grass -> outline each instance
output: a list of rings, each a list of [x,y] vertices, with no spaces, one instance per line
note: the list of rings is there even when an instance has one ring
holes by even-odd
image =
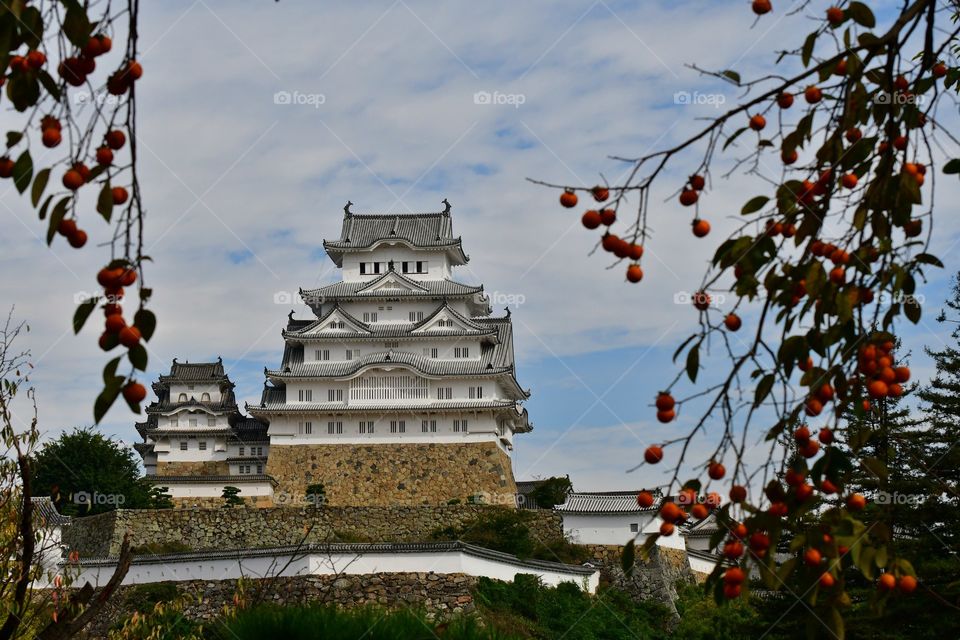
[[[214,640],[261,640],[267,638],[276,638],[284,640],[313,640],[319,638],[326,640],[434,640],[439,636],[447,640],[512,640],[519,637],[490,628],[482,629],[474,617],[460,616],[448,621],[438,622],[429,620],[423,612],[411,610],[388,611],[374,607],[363,607],[344,611],[331,606],[285,607],[266,605],[240,612],[237,616],[222,623],[209,625],[207,636]]]

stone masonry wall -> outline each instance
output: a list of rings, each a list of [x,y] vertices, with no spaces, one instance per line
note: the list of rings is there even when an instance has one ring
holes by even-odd
[[[587,545],[591,550],[595,564],[601,568],[601,583],[609,584],[625,591],[638,600],[654,600],[660,602],[671,611],[676,620],[679,616],[674,603],[677,598],[676,586],[677,582],[694,582],[694,577],[689,567],[689,562],[685,550],[654,546],[646,561],[638,556],[632,575],[628,576],[624,573],[621,564],[622,545]]]
[[[179,461],[175,462],[157,462],[156,473],[159,476],[210,476],[229,475],[229,464],[224,461]]]
[[[471,612],[475,608],[471,592],[477,582],[476,578],[461,574],[438,574],[432,573],[405,573],[282,577],[272,580],[244,580],[244,589],[248,602],[255,600],[262,590],[265,595],[260,601],[280,605],[319,603],[352,606],[372,604],[388,608],[410,606],[424,609],[427,613],[445,615]],[[221,613],[225,604],[232,604],[237,588],[236,580],[218,581],[189,581],[173,583],[179,595],[190,596],[189,603],[183,611],[185,617],[196,622],[211,620]],[[127,586],[119,589],[108,610],[86,629],[91,638],[105,638],[107,630],[133,613],[139,599],[140,609],[149,608],[149,603],[142,602],[143,587]]]
[[[516,490],[510,459],[495,443],[428,444],[314,445],[272,445],[265,472],[279,482],[276,492],[291,494],[294,498],[304,493],[307,483],[324,483],[327,502],[331,505],[387,505],[444,504],[453,499],[464,500],[471,495],[486,494],[496,497],[486,502],[500,503],[513,500]]]
[[[63,543],[83,557],[112,557],[118,554],[125,531],[130,531],[132,547],[150,546],[154,552],[170,551],[268,547],[317,542],[423,542],[431,540],[431,532],[450,526],[458,528],[467,526],[485,512],[506,507],[482,505],[445,505],[429,507],[404,506],[388,507],[295,507],[135,510],[119,510],[76,519],[63,532]],[[535,538],[546,541],[563,538],[562,519],[553,511],[535,511],[527,524]],[[307,528],[311,532],[303,539]]]

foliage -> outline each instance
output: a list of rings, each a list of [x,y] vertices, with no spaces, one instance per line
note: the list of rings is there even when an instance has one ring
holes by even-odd
[[[57,439],[45,443],[34,457],[35,491],[38,495],[51,495],[59,511],[69,515],[91,515],[121,508],[149,508],[154,505],[149,488],[141,478],[136,455],[130,448],[89,428],[77,428],[70,432],[62,432]]]
[[[624,593],[611,588],[603,589],[595,596],[589,596],[573,583],[563,583],[556,587],[545,587],[533,576],[517,573],[512,584],[481,578],[475,591],[475,600],[484,619],[494,628],[513,632],[524,638],[563,638],[571,640],[611,640],[662,637],[667,620],[667,610],[653,602],[635,603]]]
[[[567,495],[573,491],[572,483],[568,476],[563,477],[555,476],[543,480],[541,484],[537,485],[530,494],[540,508],[550,509],[566,500]]]
[[[301,607],[261,605],[248,610],[243,610],[209,629],[208,637],[212,640],[260,640],[264,638],[282,638],[286,640],[311,640],[318,638],[333,640],[435,640],[438,636],[448,640],[491,640],[516,637],[493,630],[480,628],[475,619],[468,617],[456,617],[446,621],[431,621],[424,613],[408,609],[388,612],[372,606],[343,610],[330,606]]]
[[[108,640],[198,640],[205,637],[202,626],[185,618],[182,611],[185,601],[180,599],[165,601],[158,601],[144,611],[138,609],[124,621],[108,631]],[[159,595],[159,592],[152,592],[151,597]],[[154,585],[140,585],[145,587]],[[172,592],[171,597],[177,595]]]
[[[673,631],[672,637],[685,640],[750,640],[763,636],[764,630],[760,622],[760,617],[754,608],[758,603],[736,603],[729,606],[719,606],[711,598],[705,597],[702,586],[686,584],[677,585],[678,599],[675,603],[681,620]],[[783,600],[778,600],[778,609],[784,614]],[[805,614],[806,609],[799,607]]]
[[[173,508],[174,504],[168,487],[154,486],[150,486],[148,493],[148,499],[150,508],[157,509],[166,509]]]
[[[175,600],[179,594],[176,584],[171,582],[139,584],[130,586],[126,591],[123,598],[125,606],[137,612],[146,613],[152,611],[157,603]]]
[[[681,486],[700,492],[701,478],[680,479],[695,439],[713,427],[716,447],[694,465],[715,480],[726,478],[741,496],[718,512],[718,520],[732,528],[744,524],[744,538],[754,542],[751,554],[737,554],[748,570],[758,571],[769,589],[788,584],[793,573],[836,637],[843,637],[848,598],[833,566],[825,583],[838,582],[838,587],[816,587],[819,569],[796,560],[807,550],[835,559],[845,547],[853,563],[883,591],[870,600],[880,609],[894,588],[913,585],[912,566],[890,543],[893,531],[879,529],[865,539],[860,503],[842,484],[852,469],[866,468],[886,477],[887,465],[858,444],[883,438],[884,423],[867,417],[884,399],[901,397],[910,374],[895,354],[895,332],[904,319],[918,324],[923,310],[915,290],[930,269],[944,267],[928,250],[934,214],[932,186],[937,167],[950,176],[960,173],[960,161],[944,142],[955,140],[942,119],[960,86],[956,39],[960,31],[957,5],[941,6],[934,0],[909,0],[879,19],[864,2],[839,3],[822,14],[818,4],[801,3],[780,17],[813,27],[805,36],[784,44],[775,61],[783,70],[766,69],[755,79],[744,79],[736,69],[694,69],[705,76],[734,85],[740,93],[739,103],[705,122],[689,138],[637,157],[616,157],[627,165],[618,183],[591,187],[541,183],[562,190],[561,205],[575,208],[580,191],[608,208],[584,212],[583,223],[589,230],[605,226],[599,247],[630,262],[625,277],[634,284],[642,279],[640,263],[653,230],[676,219],[676,213],[661,205],[653,184],[682,159],[686,183],[670,187],[692,214],[694,236],[706,236],[700,211],[710,211],[711,177],[719,156],[736,153],[726,177],[739,170],[756,178],[762,192],[748,195],[735,230],[711,249],[712,258],[702,281],[688,288],[698,327],[676,349],[677,372],[656,398],[658,420],[669,424],[692,401],[700,404],[688,430],[646,450],[646,465],[671,460],[667,496]],[[708,580],[718,600],[747,594],[740,568],[722,580],[720,565]],[[745,460],[746,444],[766,438],[769,452],[759,465]],[[813,434],[826,424],[848,448],[813,438],[803,423],[816,418]],[[789,540],[797,557],[777,567],[770,549]],[[768,0],[750,3],[759,23],[774,9]],[[730,361],[719,368],[705,362],[712,355]],[[670,519],[679,523],[689,514],[675,509]],[[683,377],[696,387],[681,395]],[[732,336],[750,321],[754,324],[745,335]],[[712,373],[707,383],[697,377],[708,367]],[[804,478],[791,485],[787,471]],[[745,322],[737,313],[754,312]]]
[[[554,538],[542,540],[533,535],[528,524],[537,515],[533,512],[496,507],[491,507],[480,511],[476,519],[459,528],[451,526],[435,530],[431,535],[432,539],[451,540],[458,540],[486,548],[512,554],[520,558],[532,558],[574,564],[580,564],[590,558],[590,553],[585,547],[574,544],[565,539]]]
[[[238,487],[230,486],[225,486],[222,491],[222,497],[224,501],[223,507],[227,508],[231,508],[235,506],[242,506],[244,503],[243,499],[239,495],[241,491]]]
[[[307,485],[305,491],[305,495],[308,502],[315,507],[319,507],[324,505],[326,501],[326,495],[324,483],[312,483]]]
[[[12,128],[5,132],[6,148],[0,160],[0,176],[10,180],[19,193],[28,195],[44,228],[48,246],[60,235],[76,250],[86,246],[89,234],[101,235],[96,244],[108,247],[104,270],[116,272],[98,279],[104,292],[80,303],[73,317],[72,327],[77,334],[101,302],[106,315],[121,319],[106,323],[98,344],[107,352],[123,344],[124,352],[106,364],[103,370],[104,387],[92,409],[97,423],[122,394],[131,410],[139,414],[145,388],[133,379],[137,371],[146,371],[148,356],[142,341],[151,339],[157,319],[145,306],[152,292],[143,285],[143,265],[150,258],[142,254],[144,217],[138,175],[135,83],[144,71],[136,59],[138,34],[139,0],[101,3],[82,3],[75,0],[18,0],[0,5],[0,68],[10,72],[2,77]],[[82,193],[96,200],[96,209],[80,202]],[[129,363],[126,373],[117,373],[124,355]],[[120,304],[124,301],[131,310],[125,321]],[[125,299],[124,286],[138,293]],[[102,234],[94,231],[94,224],[105,226]]]

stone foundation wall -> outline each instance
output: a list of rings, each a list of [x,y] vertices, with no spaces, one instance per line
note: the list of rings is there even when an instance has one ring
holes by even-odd
[[[327,503],[334,506],[359,505],[440,505],[454,499],[464,500],[476,494],[491,496],[485,502],[500,504],[513,504],[516,486],[509,457],[494,442],[449,444],[295,445],[272,445],[265,472],[280,483],[274,494],[287,494],[293,501],[304,493],[308,483],[324,483]]]
[[[659,601],[673,613],[675,619],[680,619],[675,604],[677,597],[676,586],[677,582],[693,582],[695,578],[689,566],[689,561],[685,550],[654,546],[647,560],[642,559],[638,556],[632,574],[628,576],[624,572],[621,565],[622,545],[585,545],[591,550],[595,564],[601,568],[601,583],[612,585],[629,593],[637,600],[652,600]]]
[[[229,464],[224,461],[199,461],[195,462],[181,461],[175,462],[158,462],[156,466],[156,476],[212,476],[229,475]]]
[[[445,615],[472,612],[475,607],[471,592],[478,582],[475,577],[459,574],[415,573],[391,573],[384,574],[305,576],[276,578],[271,580],[244,579],[244,589],[248,604],[257,601],[281,605],[296,605],[314,603],[334,604],[340,606],[358,606],[372,604],[388,608],[407,606],[422,608],[429,614]],[[208,621],[221,614],[224,605],[232,605],[237,588],[236,580],[218,581],[191,581],[172,583],[179,595],[190,596],[191,603],[182,610],[186,618],[197,621]],[[144,608],[143,587],[128,586],[119,588],[109,609],[86,629],[92,638],[105,638],[109,629],[133,613],[138,603]]]
[[[457,528],[465,527],[485,513],[506,507],[479,505],[444,505],[429,507],[404,506],[392,507],[314,507],[230,508],[146,510],[119,510],[88,517],[77,518],[62,532],[64,544],[84,557],[112,557],[118,554],[125,531],[130,531],[131,546],[194,550],[272,547],[317,542],[429,542],[434,531],[450,526]],[[532,511],[527,525],[535,538],[545,541],[563,538],[562,519],[552,511]]]

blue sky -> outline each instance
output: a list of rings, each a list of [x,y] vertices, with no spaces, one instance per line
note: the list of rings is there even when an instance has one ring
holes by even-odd
[[[156,261],[147,272],[160,325],[151,347],[151,380],[175,357],[195,361],[223,356],[242,400],[258,399],[264,366],[278,363],[282,347],[279,331],[291,306],[273,303],[275,295],[334,281],[337,275],[320,242],[337,234],[343,205],[349,198],[360,212],[439,210],[444,196],[453,203],[454,224],[472,261],[459,277],[522,303],[513,306],[520,381],[534,392],[528,405],[536,431],[517,439],[515,471],[522,478],[569,473],[579,489],[630,488],[661,482],[658,469],[625,474],[648,445],[688,425],[692,414],[667,428],[653,421],[652,396],[675,371],[669,360],[675,347],[694,327],[696,313],[672,302],[676,292],[696,290],[716,241],[734,223],[743,200],[764,188],[760,180],[747,176],[720,177],[739,152],[736,148],[717,166],[701,210],[715,229],[705,241],[690,235],[689,217],[669,196],[682,184],[696,156],[679,156],[657,189],[643,283],[629,286],[603,256],[589,254],[597,237],[579,226],[579,213],[559,209],[555,192],[527,183],[526,176],[583,187],[621,175],[625,166],[607,158],[612,154],[634,156],[678,142],[738,97],[736,88],[698,75],[687,64],[739,71],[745,77],[766,73],[777,48],[799,45],[808,22],[786,16],[786,2],[755,26],[747,3],[681,2],[432,3],[407,1],[338,4],[309,2],[235,3],[196,0],[147,3],[143,9],[140,150],[148,220],[147,252]],[[68,331],[76,294],[93,289],[102,251],[74,252],[60,243],[48,250],[29,205],[7,192],[0,260],[6,274],[0,298],[33,326],[27,341],[34,354],[41,424],[49,434],[89,421],[104,356],[96,347],[97,330],[89,326],[77,339]],[[953,271],[960,267],[953,248],[958,237],[955,182],[937,184],[940,218],[933,244],[948,267],[921,290],[927,301],[923,323],[903,334],[907,347],[919,354],[924,343],[938,346],[946,333],[932,322]],[[103,429],[132,443],[134,417],[120,404],[106,418]],[[677,94],[714,97],[703,104],[678,104]],[[106,239],[107,230],[90,217],[92,243]],[[914,369],[929,373],[929,361],[916,356]],[[808,11],[817,16],[828,4],[812,3]],[[883,17],[894,3],[873,3]],[[710,432],[696,451],[710,451]]]

